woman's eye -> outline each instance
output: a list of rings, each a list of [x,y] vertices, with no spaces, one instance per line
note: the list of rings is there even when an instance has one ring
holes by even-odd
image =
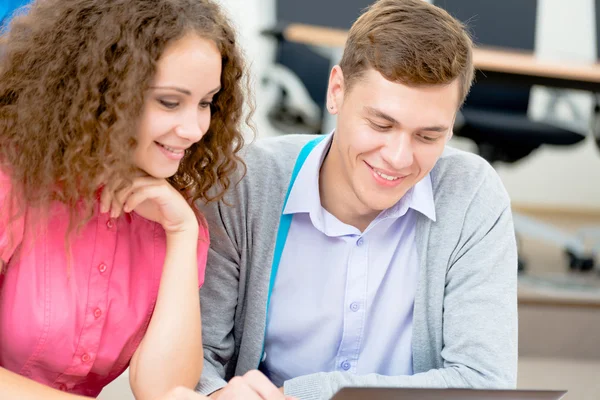
[[[176,108],[179,105],[177,104],[179,103],[175,102],[164,100],[160,99],[162,100],[159,100],[160,104],[164,106],[165,108],[172,109]]]

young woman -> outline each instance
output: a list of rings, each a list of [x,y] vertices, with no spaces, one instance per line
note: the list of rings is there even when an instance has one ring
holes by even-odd
[[[231,26],[212,0],[41,0],[33,4],[28,14],[16,17],[2,38],[0,62],[0,335],[0,393],[3,400],[92,398],[129,366],[132,391],[138,399],[195,398],[200,396],[179,387],[194,388],[202,370],[201,324],[198,289],[202,282],[208,247],[207,227],[192,204],[220,198],[238,161],[236,154],[242,144],[240,128],[244,98],[243,63]],[[260,391],[274,393],[269,382],[259,375],[243,385],[253,395]]]

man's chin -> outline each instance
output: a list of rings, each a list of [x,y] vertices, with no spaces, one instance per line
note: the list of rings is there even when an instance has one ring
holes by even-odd
[[[403,192],[394,196],[385,196],[377,197],[373,196],[368,202],[369,205],[372,210],[381,212],[394,206],[403,198],[407,191],[401,191]]]
[[[366,207],[372,214],[377,214],[381,212],[394,206],[400,199],[393,198],[383,199],[369,196],[363,199],[363,203]]]

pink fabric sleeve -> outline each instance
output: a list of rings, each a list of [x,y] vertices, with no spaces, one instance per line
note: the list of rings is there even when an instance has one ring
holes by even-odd
[[[208,251],[210,243],[210,239],[208,229],[205,223],[200,223],[199,237],[198,244],[198,287],[201,288],[204,282]]]

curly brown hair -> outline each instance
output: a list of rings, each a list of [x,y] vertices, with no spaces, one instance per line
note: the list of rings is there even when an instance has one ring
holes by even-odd
[[[169,181],[177,189],[184,192],[190,202],[219,200],[231,184],[230,177],[241,161],[236,154],[243,145],[241,126],[248,87],[244,62],[232,27],[219,6],[213,0],[43,0],[33,4],[27,14],[16,17],[0,39],[0,162],[13,183],[13,195],[19,197],[21,206],[46,208],[54,200],[70,206],[72,218],[81,205],[91,215],[101,177],[129,181],[134,170],[132,151],[136,144],[136,124],[141,113],[145,95],[155,74],[157,62],[169,44],[191,32],[215,42],[222,55],[221,91],[213,98],[211,123],[208,132],[186,152],[178,171]]]

